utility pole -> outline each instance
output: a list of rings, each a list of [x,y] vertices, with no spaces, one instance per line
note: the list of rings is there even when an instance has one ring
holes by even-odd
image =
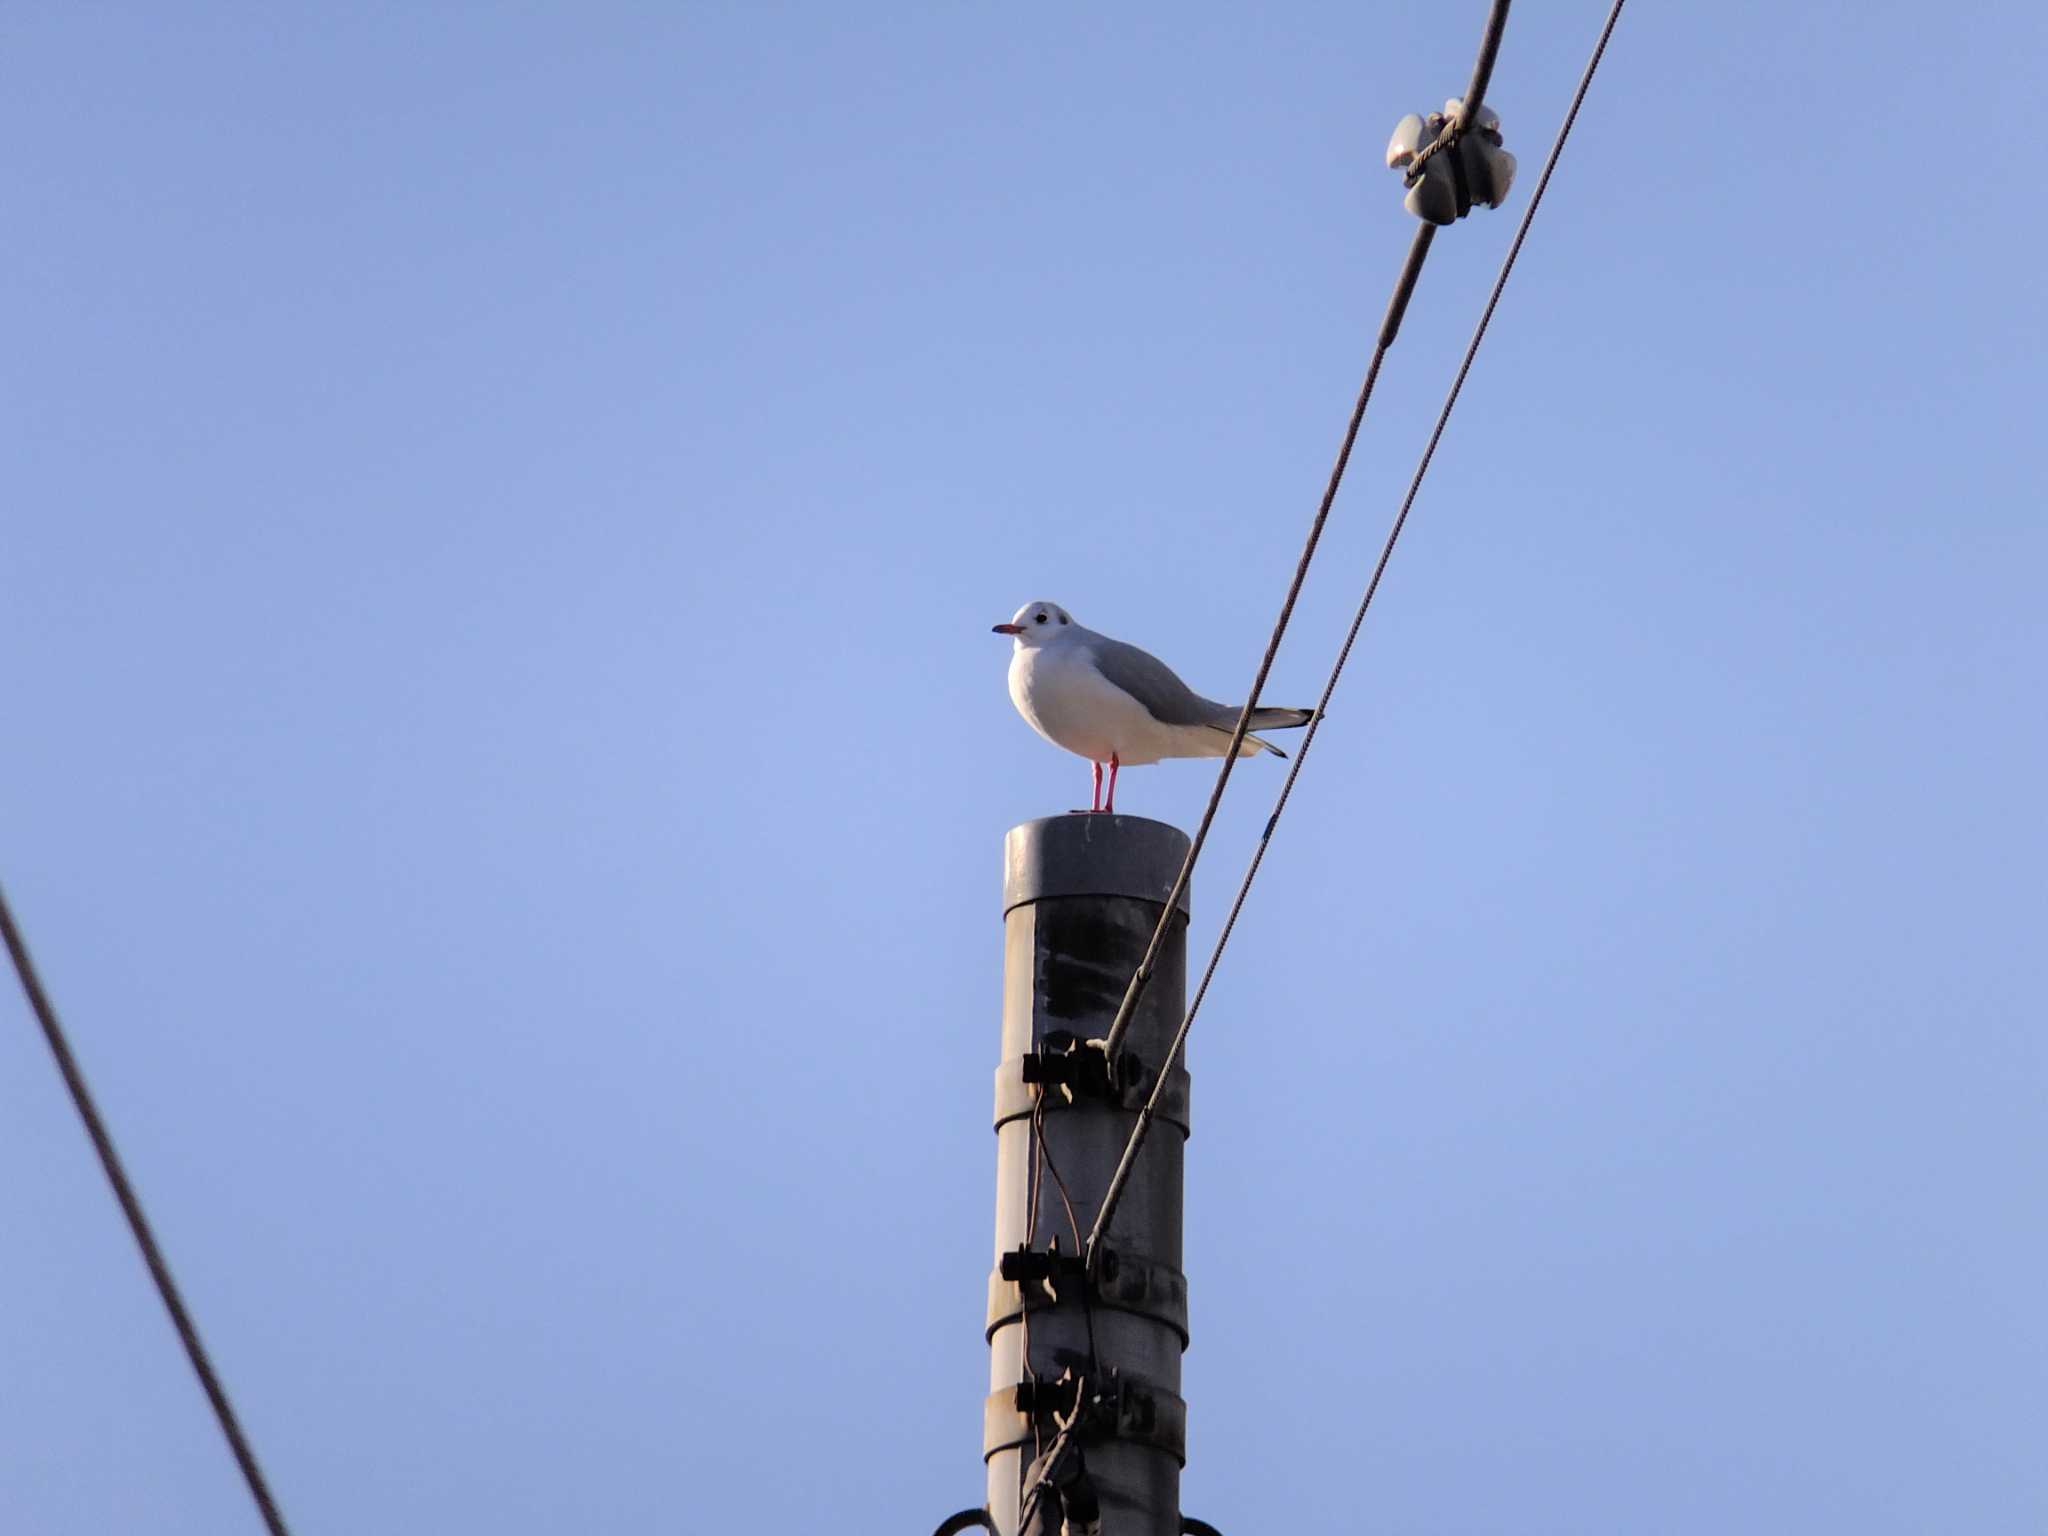
[[[1182,831],[1141,817],[1076,813],[1023,823],[1006,836],[1004,881],[1005,965],[1001,1060],[994,1079],[997,1174],[994,1269],[989,1284],[990,1391],[983,1416],[989,1523],[998,1536],[1039,1536],[1058,1536],[1064,1516],[1078,1534],[1099,1517],[1102,1536],[1180,1536],[1179,1477],[1185,1458],[1185,1405],[1180,1395],[1181,1357],[1188,1341],[1186,1280],[1181,1268],[1184,1146],[1188,1131],[1188,1074],[1176,1063],[1123,1195],[1091,1261],[1081,1251],[1181,1016],[1185,990],[1185,893],[1113,1063],[1100,1047],[1155,929],[1189,844]]]

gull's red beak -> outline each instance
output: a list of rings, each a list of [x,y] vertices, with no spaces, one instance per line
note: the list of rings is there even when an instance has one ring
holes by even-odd
[[[1015,623],[1005,623],[993,624],[991,632],[1015,636],[1022,633],[1022,626]]]

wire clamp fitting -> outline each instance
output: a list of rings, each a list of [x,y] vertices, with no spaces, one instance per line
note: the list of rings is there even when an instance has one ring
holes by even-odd
[[[1057,1378],[1046,1380],[1026,1380],[1016,1383],[1012,1392],[1015,1411],[1029,1418],[1042,1421],[1055,1428],[1065,1428],[1075,1424],[1077,1412],[1088,1406],[1089,1385],[1081,1371],[1069,1365]]]
[[[1051,1031],[1042,1038],[1040,1051],[1024,1053],[1019,1064],[1024,1084],[1058,1088],[1063,1099],[1070,1104],[1083,1097],[1101,1101],[1113,1098],[1109,1061],[1100,1048],[1065,1031]]]
[[[1036,1302],[1042,1305],[1059,1305],[1061,1284],[1069,1284],[1075,1297],[1087,1295],[1089,1278],[1085,1259],[1080,1254],[1063,1254],[1056,1234],[1050,1240],[1047,1249],[1035,1249],[1025,1245],[1002,1254],[998,1260],[997,1277],[999,1281],[1017,1285],[1023,1305],[1027,1310]]]
[[[1057,1429],[1069,1439],[1090,1442],[1114,1439],[1151,1446],[1168,1453],[1185,1466],[1186,1405],[1175,1392],[1118,1369],[1089,1376],[1085,1364],[1068,1363],[1057,1378],[1024,1380],[992,1392],[985,1401],[984,1454],[1030,1442],[1032,1427]]]
[[[1483,105],[1461,133],[1458,128],[1463,102],[1452,97],[1441,112],[1406,115],[1397,124],[1387,146],[1387,167],[1403,171],[1407,190],[1403,206],[1414,215],[1434,225],[1448,225],[1466,216],[1476,204],[1497,208],[1506,200],[1516,171],[1516,158],[1504,149],[1498,115]]]

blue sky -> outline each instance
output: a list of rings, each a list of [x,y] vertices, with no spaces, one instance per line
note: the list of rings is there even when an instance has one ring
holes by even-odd
[[[0,147],[14,231],[0,252],[1,875],[296,1531],[912,1530],[979,1499],[1004,829],[1080,802],[1087,774],[1014,717],[990,623],[1045,597],[1233,698],[1251,677],[1411,229],[1379,154],[1394,120],[1462,87],[1483,11],[1427,6],[135,6],[17,5],[0,62]],[[2000,107],[2044,59],[2039,8],[1635,3],[1624,20],[1191,1045],[1187,1509],[1229,1532],[2024,1531],[2048,1522],[2043,909],[2043,213]],[[0,1017],[0,1510],[36,1536],[258,1528],[23,1007]],[[1312,700],[1519,210],[1516,200],[1440,236],[1267,697]],[[1531,178],[1602,14],[1581,4],[1516,8],[1490,98]],[[1271,761],[1243,765],[1196,882],[1193,938],[1205,946],[1281,777]],[[1211,769],[1181,762],[1126,774],[1119,808],[1191,825]]]

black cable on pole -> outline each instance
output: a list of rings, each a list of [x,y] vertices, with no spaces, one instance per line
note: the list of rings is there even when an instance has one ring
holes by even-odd
[[[1065,1180],[1058,1169],[1045,1136],[1045,1124],[1048,1104],[1043,1083],[1035,1085],[1035,1101],[1029,1127],[1034,1149],[1034,1176],[1028,1203],[1026,1236],[1027,1244],[1034,1239],[1037,1229],[1037,1214],[1042,1182],[1037,1173],[1049,1174],[1059,1195],[1078,1257],[1085,1254],[1076,1208]],[[1098,1368],[1098,1353],[1092,1289],[1084,1286],[1081,1295],[1091,1373]],[[1023,1327],[1023,1364],[1027,1375],[1036,1378],[1030,1363],[1028,1320],[1029,1308],[1027,1303],[1020,1311],[1020,1323]]]
[[[1042,1098],[1034,1107],[1029,1132],[1033,1151],[1027,1178],[1025,1245],[1029,1246],[1036,1231],[1046,1163],[1039,1123],[1043,1108]],[[1023,1294],[1020,1285],[1020,1307],[1019,1312],[1021,1385],[1028,1387],[1035,1400],[1038,1378],[1032,1362],[1029,1297]],[[1043,1450],[1039,1421],[1034,1408],[1030,1420],[1033,1461]],[[1020,1502],[1023,1496],[1029,1464],[1024,1460],[1020,1443],[1017,1479]]]
[[[1138,1118],[1105,1195],[1086,1247],[1090,1259],[1095,1254],[1131,1173],[1139,1149],[1148,1132],[1169,1073],[1184,1044],[1297,779],[1306,762],[1327,707],[1507,283],[1513,267],[1626,0],[1614,0],[1533,191],[1385,541],[1347,633],[1207,963],[1197,990],[1158,1070],[1158,1078]]]
[[[1434,237],[1435,226],[1424,222],[1417,230],[1391,296],[1364,379],[1282,605],[1190,846],[1168,895],[1153,936],[1117,1010],[1102,1047],[1113,1064],[1144,989],[1150,981],[1164,937],[1207,838],[1325,526],[1387,351],[1394,341]],[[1493,0],[1485,23],[1476,64],[1456,130],[1461,132],[1479,106],[1490,80],[1504,32],[1510,0]],[[1457,133],[1446,133],[1440,142],[1453,143]]]
[[[0,890],[0,928],[22,986],[159,1293],[271,1536],[289,1536],[287,1527],[167,1265],[88,1088],[2,891]]]

